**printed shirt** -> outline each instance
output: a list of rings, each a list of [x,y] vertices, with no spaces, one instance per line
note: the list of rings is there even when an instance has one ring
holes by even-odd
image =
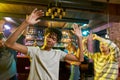
[[[75,52],[71,53],[72,54],[79,58],[79,55],[80,55],[80,50],[79,49],[76,51]],[[70,61],[70,63],[71,65],[80,65],[80,62],[77,62],[77,61]],[[70,53],[69,53],[70,54]]]

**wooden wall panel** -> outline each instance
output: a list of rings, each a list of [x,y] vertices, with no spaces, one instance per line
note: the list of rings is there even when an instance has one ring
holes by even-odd
[[[113,26],[108,28],[109,34],[110,39],[116,43],[119,48],[120,48],[120,23],[114,23],[111,25]]]

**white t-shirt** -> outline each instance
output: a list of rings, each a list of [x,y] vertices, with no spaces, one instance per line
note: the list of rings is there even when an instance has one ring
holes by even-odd
[[[50,51],[42,50],[38,47],[34,47],[30,46],[28,48],[28,55],[30,56],[31,62],[30,71],[29,75],[28,80],[58,80],[59,78],[59,68],[60,60],[64,60],[64,58],[67,54],[65,52],[51,49]]]

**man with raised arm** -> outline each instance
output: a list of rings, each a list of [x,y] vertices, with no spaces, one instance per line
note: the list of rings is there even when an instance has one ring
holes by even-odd
[[[5,43],[6,46],[13,49],[23,53],[24,54],[28,55],[29,56],[30,56],[31,61],[29,77],[28,76],[28,80],[58,80],[59,78],[59,68],[60,60],[69,60],[76,61],[80,62],[83,61],[83,54],[78,53],[79,55],[79,57],[75,56],[71,54],[66,54],[66,53],[62,51],[54,50],[52,48],[61,38],[62,34],[61,31],[55,28],[48,28],[45,30],[44,39],[44,43],[42,47],[36,46],[38,47],[32,46],[27,46],[16,43],[16,41],[21,34],[22,31],[29,25],[33,25],[39,22],[38,18],[40,18],[44,13],[40,10],[35,9],[17,29],[7,40]],[[82,38],[81,31],[76,23],[75,25],[74,23],[73,31],[76,36],[78,40],[78,46],[79,46],[78,48],[82,50]]]

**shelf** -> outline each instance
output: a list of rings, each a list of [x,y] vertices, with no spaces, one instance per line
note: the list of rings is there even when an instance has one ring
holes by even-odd
[[[41,39],[26,39],[26,41],[36,41],[34,40],[39,41],[44,41]]]

